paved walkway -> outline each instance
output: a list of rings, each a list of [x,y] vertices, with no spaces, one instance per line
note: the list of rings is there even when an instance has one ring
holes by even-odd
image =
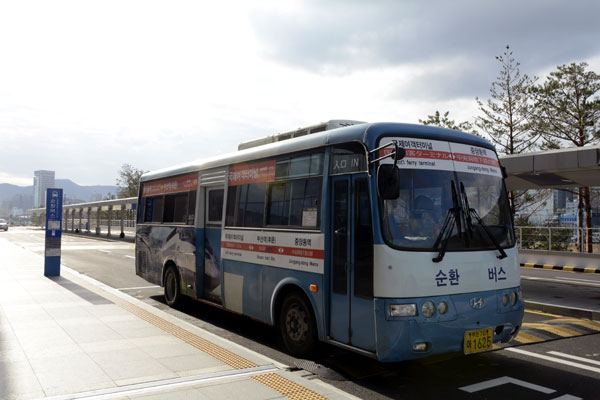
[[[0,399],[32,399],[37,398],[68,399],[255,399],[344,399],[353,397],[300,371],[292,372],[285,366],[187,323],[63,266],[60,277],[48,278],[43,276],[43,258],[0,238],[0,370]]]

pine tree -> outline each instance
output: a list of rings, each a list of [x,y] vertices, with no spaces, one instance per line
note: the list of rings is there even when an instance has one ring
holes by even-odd
[[[449,111],[446,111],[442,116],[437,109],[433,115],[428,115],[426,120],[419,119],[419,123],[426,125],[433,125],[438,126],[449,129],[467,132],[480,136],[476,130],[474,130],[473,126],[470,122],[466,121],[461,122],[457,123],[453,120],[449,119]]]
[[[600,98],[598,94],[600,90],[600,76],[592,71],[586,71],[587,63],[583,62],[578,64],[574,63],[558,66],[556,71],[551,72],[544,84],[532,88],[532,92],[535,96],[536,104],[536,128],[542,133],[546,147],[551,148],[565,147],[565,143],[580,147],[600,142]],[[592,252],[592,218],[590,192],[589,187],[580,187],[579,192],[579,227],[583,229],[584,211],[587,230],[587,251]]]
[[[498,76],[491,86],[490,91],[490,97],[484,102],[477,97],[476,101],[482,115],[475,118],[475,126],[487,134],[496,147],[499,153],[508,155],[517,154],[533,150],[540,136],[535,130],[532,122],[534,101],[531,89],[538,78],[531,78],[526,74],[522,75],[519,68],[520,63],[516,62],[509,45],[507,45],[503,55],[495,57],[502,65]],[[512,209],[516,213],[526,208],[535,209],[545,205],[544,199],[548,197],[548,191],[510,191],[509,196]]]

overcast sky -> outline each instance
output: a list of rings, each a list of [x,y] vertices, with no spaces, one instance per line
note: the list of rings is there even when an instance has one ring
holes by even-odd
[[[378,121],[417,122],[436,110],[449,111],[451,119],[472,121],[477,114],[475,96],[486,99],[501,66],[495,59],[509,43],[523,73],[542,77],[563,63],[587,61],[594,72],[600,72],[600,4],[597,0],[459,1],[358,0],[334,1],[126,1],[0,1],[0,182],[31,186],[34,169],[54,169],[58,179],[70,179],[82,185],[114,184],[121,165],[127,163],[144,170],[153,170],[235,150],[239,142],[333,119],[353,119],[374,122]]]

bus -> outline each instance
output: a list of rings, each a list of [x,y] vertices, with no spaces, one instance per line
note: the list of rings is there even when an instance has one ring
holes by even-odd
[[[136,273],[150,283],[163,286],[166,303],[175,307],[184,296],[275,326],[286,351],[297,356],[308,356],[319,341],[339,346],[388,363],[446,353],[471,354],[491,349],[495,344],[508,342],[519,333],[524,311],[513,219],[504,182],[505,175],[492,144],[479,136],[437,127],[397,123],[328,122],[323,129],[270,136],[236,152],[144,174],[140,182],[136,234]]]

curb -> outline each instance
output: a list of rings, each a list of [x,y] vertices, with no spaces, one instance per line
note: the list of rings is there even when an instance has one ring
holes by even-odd
[[[559,266],[551,264],[542,264],[524,263],[520,263],[521,268],[532,268],[553,270],[557,270],[573,272],[585,273],[600,274],[600,268],[594,267],[585,267],[563,266]]]
[[[600,321],[600,311],[589,310],[585,309],[579,309],[570,307],[566,307],[543,303],[528,301],[524,301],[526,310],[531,310],[538,311],[546,313],[553,314],[575,318],[586,319],[596,321]]]

